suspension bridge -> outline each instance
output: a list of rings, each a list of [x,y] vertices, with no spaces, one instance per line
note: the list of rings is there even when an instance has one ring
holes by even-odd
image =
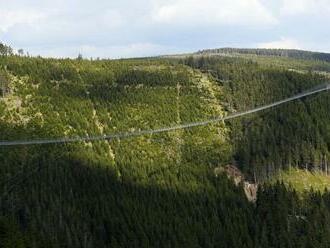
[[[209,119],[204,121],[187,123],[173,126],[156,129],[144,130],[132,132],[124,132],[106,135],[93,136],[79,137],[68,137],[48,139],[23,140],[5,141],[0,141],[0,146],[13,146],[32,145],[55,144],[65,143],[82,142],[89,142],[107,140],[125,139],[140,136],[175,131],[175,130],[186,129],[201,126],[205,126],[211,124],[226,121],[255,113],[281,105],[290,102],[309,96],[317,94],[321,92],[330,90],[330,83],[326,83],[315,87],[307,91],[298,94],[288,98],[249,110],[241,112],[234,113],[223,117],[222,116]]]

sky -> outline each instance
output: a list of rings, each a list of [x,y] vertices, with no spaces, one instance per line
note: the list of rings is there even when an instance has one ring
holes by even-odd
[[[290,48],[326,52],[330,52],[330,0],[134,0],[24,0],[0,0],[0,41],[17,49],[21,48],[35,56],[40,55],[46,57],[77,57],[80,52],[85,58],[121,58],[150,56],[191,52],[209,48],[231,47],[252,48]]]

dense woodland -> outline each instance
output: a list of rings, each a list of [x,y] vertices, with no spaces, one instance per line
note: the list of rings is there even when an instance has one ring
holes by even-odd
[[[329,96],[325,93],[277,109],[230,122],[154,135],[148,135],[131,139],[66,144],[7,147],[0,147],[0,247],[330,247],[330,193],[326,191],[322,194],[317,191],[306,192],[303,197],[280,182],[271,185],[265,180],[278,170],[296,166],[310,169],[325,170],[330,147]],[[172,59],[164,58],[109,61],[105,60],[89,61],[85,60],[29,58],[3,54],[0,58],[0,140],[16,140],[87,136],[158,128],[207,119],[246,109],[286,97],[325,82],[326,76],[310,72],[304,73],[286,70],[282,68],[241,58],[202,58]],[[247,201],[241,186],[237,187],[224,175],[215,176],[214,169],[234,162],[250,177],[266,183],[259,189],[257,203]]]
[[[231,139],[234,143],[235,159],[243,170],[251,175],[255,175],[259,182],[281,169],[287,169],[292,167],[320,171],[328,173],[330,142],[330,95],[326,92],[310,97],[270,110],[228,123],[231,128]],[[310,72],[294,71],[257,63],[249,60],[234,58],[217,58],[213,57],[203,58],[188,58],[184,62],[192,67],[200,69],[211,74],[222,87],[224,100],[223,104],[228,112],[236,112],[247,110],[283,99],[308,90],[330,81],[327,76]]]

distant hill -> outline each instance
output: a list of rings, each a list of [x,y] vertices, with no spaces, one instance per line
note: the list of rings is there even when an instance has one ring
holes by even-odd
[[[298,59],[318,60],[323,61],[330,62],[330,55],[329,53],[325,53],[306,51],[302,50],[290,49],[250,49],[242,48],[244,49],[236,48],[221,48],[217,49],[209,49],[198,51],[197,54],[248,54],[252,55],[271,56],[286,57]]]

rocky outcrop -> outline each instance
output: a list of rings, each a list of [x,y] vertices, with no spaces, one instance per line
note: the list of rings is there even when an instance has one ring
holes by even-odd
[[[247,198],[250,202],[255,202],[257,199],[258,184],[249,182],[250,181],[245,180],[244,174],[235,166],[233,165],[227,165],[223,167],[217,167],[214,171],[215,175],[217,176],[222,173],[224,173],[234,182],[236,186],[238,186],[242,183],[244,191]]]

